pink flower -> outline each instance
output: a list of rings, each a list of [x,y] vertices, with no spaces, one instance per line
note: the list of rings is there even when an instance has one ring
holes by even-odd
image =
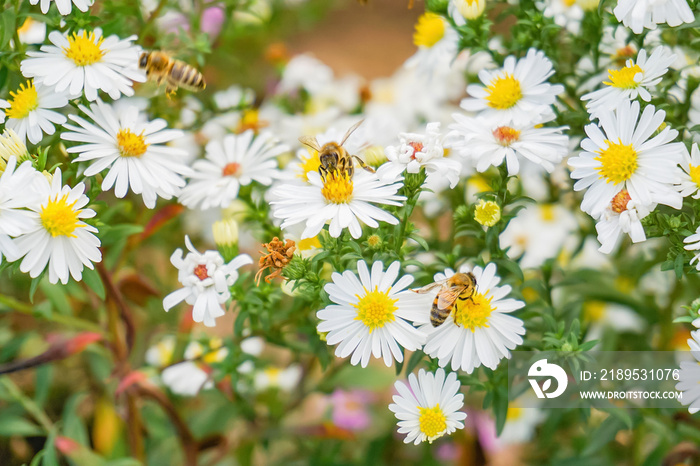
[[[201,18],[201,31],[207,33],[210,37],[212,39],[216,38],[220,32],[225,19],[225,11],[222,4],[205,9]]]
[[[350,430],[362,430],[369,426],[371,419],[366,407],[375,399],[372,393],[361,390],[345,391],[338,389],[329,397],[333,407],[332,412],[332,421],[336,426]]]

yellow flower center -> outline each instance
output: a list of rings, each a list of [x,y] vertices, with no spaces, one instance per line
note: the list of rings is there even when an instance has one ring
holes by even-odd
[[[195,267],[193,272],[195,276],[197,276],[200,280],[204,280],[209,277],[206,265],[202,264],[200,264]]]
[[[40,213],[41,223],[48,233],[53,237],[61,236],[76,237],[73,233],[76,228],[84,226],[79,224],[80,221],[78,217],[80,210],[75,210],[74,207],[77,200],[69,204],[67,200],[68,194],[59,198],[57,194],[54,199],[50,199],[47,205],[43,207]]]
[[[621,140],[617,143],[606,140],[608,147],[600,151],[599,156],[594,159],[601,162],[601,166],[597,169],[601,178],[605,178],[608,183],[620,183],[630,179],[638,168],[637,153],[632,144],[627,145],[622,144]]]
[[[480,200],[475,209],[474,219],[480,224],[489,227],[493,226],[501,219],[501,210],[498,204],[492,201],[486,201]]]
[[[377,328],[381,328],[386,324],[394,321],[395,317],[394,313],[398,309],[396,305],[398,298],[393,299],[389,297],[389,290],[380,293],[376,285],[374,291],[369,292],[365,289],[365,296],[356,295],[359,299],[358,304],[352,304],[357,310],[357,317],[354,319],[360,321],[369,328],[370,333]]]
[[[554,205],[552,204],[543,204],[545,205],[541,205],[540,213],[541,217],[542,220],[546,222],[552,222],[555,218],[554,209]]]
[[[506,420],[511,421],[513,421],[521,418],[524,413],[523,412],[523,408],[520,407],[511,403],[508,407],[506,416]]]
[[[437,438],[441,437],[446,430],[446,417],[438,404],[434,407],[430,408],[418,407],[420,415],[419,418],[419,427],[422,433],[425,434],[430,443]]]
[[[419,18],[415,28],[413,39],[416,46],[429,48],[433,46],[443,38],[445,33],[445,23],[442,17],[434,13],[426,12]]]
[[[492,81],[490,85],[486,89],[489,94],[487,97],[488,105],[492,108],[503,110],[511,108],[516,105],[519,100],[523,97],[521,89],[520,82],[507,72],[504,77],[499,77]]]
[[[457,299],[454,312],[454,320],[457,325],[470,329],[474,332],[476,328],[481,328],[488,327],[488,319],[493,309],[490,305],[492,298],[487,298],[479,292],[475,292],[470,299],[463,300]]]
[[[585,321],[592,322],[597,322],[601,320],[605,314],[606,304],[600,301],[586,301],[583,306],[583,317]]]
[[[375,235],[370,235],[367,239],[368,246],[374,248],[379,247],[382,243],[381,237],[379,235],[373,234]]]
[[[147,150],[150,144],[146,144],[143,132],[137,135],[129,129],[120,129],[116,137],[120,152],[122,157],[141,157]]]
[[[308,173],[318,171],[320,164],[320,157],[318,152],[314,150],[310,150],[308,157],[301,156],[302,163],[300,164],[302,171],[298,176],[308,182]]]
[[[76,65],[81,67],[88,66],[100,61],[105,53],[101,48],[104,37],[97,38],[94,32],[88,33],[84,30],[80,36],[76,33],[68,37],[69,47],[63,48],[65,56],[73,61]]]
[[[493,131],[493,135],[497,142],[501,145],[505,147],[509,146],[513,143],[519,140],[520,133],[522,132],[511,127],[506,126],[502,126],[497,128]]]
[[[689,174],[691,178],[691,179],[700,189],[700,165],[697,166],[689,165]]]
[[[563,0],[563,3],[568,7],[569,7],[573,6],[576,2],[576,0]]]
[[[318,235],[311,238],[302,239],[297,243],[297,247],[300,251],[304,251],[309,250],[313,248],[321,248],[322,246],[319,239]]]
[[[27,18],[24,22],[22,26],[17,30],[18,34],[22,34],[28,32],[32,25],[36,23],[37,22],[30,18]]]
[[[627,208],[628,203],[631,199],[631,197],[626,189],[623,189],[615,195],[611,202],[611,209],[618,214],[624,212]]]
[[[635,77],[638,73],[642,73],[642,69],[637,64],[631,66],[627,66],[619,70],[615,70],[609,69],[608,72],[610,81],[603,82],[604,84],[622,89],[633,89],[639,87],[639,82],[635,81]]]
[[[346,203],[352,199],[353,191],[353,182],[349,175],[345,172],[341,174],[338,170],[329,173],[325,178],[322,193],[326,200],[331,203],[338,204]]]
[[[32,81],[27,81],[26,86],[24,84],[20,84],[20,89],[15,92],[10,92],[10,98],[8,101],[10,108],[3,110],[8,118],[19,119],[25,118],[34,110],[38,107],[38,95],[35,87]]]
[[[171,360],[174,350],[172,342],[168,340],[164,340],[157,343],[156,348],[160,361],[160,365],[164,366],[168,364]]]
[[[235,162],[233,162],[225,165],[222,171],[222,175],[225,176],[235,176],[238,172],[240,168],[240,164]]]

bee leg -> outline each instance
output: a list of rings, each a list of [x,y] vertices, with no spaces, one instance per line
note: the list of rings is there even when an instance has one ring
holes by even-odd
[[[172,97],[176,95],[177,89],[168,85],[167,87],[166,85],[166,96],[168,99],[172,99]]]
[[[360,167],[372,173],[375,173],[375,169],[369,166],[361,159],[357,156],[355,155],[351,156],[359,163]]]
[[[325,182],[326,179],[328,175],[328,169],[322,165],[320,166],[319,167],[319,173],[321,177],[321,179]]]

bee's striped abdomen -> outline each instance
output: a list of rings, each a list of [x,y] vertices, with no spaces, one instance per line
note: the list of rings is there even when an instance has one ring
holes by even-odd
[[[169,81],[172,87],[182,87],[189,90],[196,91],[203,90],[206,86],[203,76],[197,69],[180,61],[175,61],[175,62],[169,73]]]
[[[440,309],[438,304],[439,300],[439,296],[434,299],[433,304],[431,309],[430,320],[433,327],[437,327],[443,324],[451,312],[453,306],[450,306],[444,309]]]

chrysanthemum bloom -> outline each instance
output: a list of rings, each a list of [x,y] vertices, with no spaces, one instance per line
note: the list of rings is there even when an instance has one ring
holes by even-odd
[[[81,12],[86,12],[90,6],[94,3],[94,0],[54,0],[60,14],[64,16],[71,13],[73,3]],[[51,0],[30,0],[30,4],[35,5],[40,2],[40,7],[43,14],[47,13],[50,7]]]
[[[179,198],[180,202],[187,207],[206,209],[217,207],[227,208],[236,197],[241,186],[246,186],[255,181],[268,187],[279,173],[276,157],[289,151],[289,147],[281,143],[269,132],[264,132],[256,137],[252,129],[238,135],[229,134],[221,140],[213,140],[207,144],[205,158],[194,162],[193,166],[194,172]]]
[[[693,199],[700,199],[700,150],[697,144],[692,145],[691,152],[685,151],[683,159],[680,164],[682,170],[680,182],[677,187],[682,197],[692,196]]]
[[[695,361],[684,361],[680,362],[679,381],[674,388],[682,393],[682,397],[677,398],[683,405],[688,406],[689,413],[693,414],[700,411],[700,330],[696,330],[691,333],[691,338],[687,340],[692,355]],[[700,319],[696,319],[693,323],[697,328],[700,323]]]
[[[108,168],[109,170],[102,183],[102,190],[106,191],[115,186],[115,195],[122,199],[130,188],[136,194],[141,194],[145,205],[149,208],[155,207],[157,197],[168,199],[178,195],[185,182],[182,176],[192,172],[182,161],[187,155],[184,150],[168,146],[165,144],[182,136],[182,131],[167,129],[166,120],[158,119],[148,122],[135,106],[121,106],[119,110],[99,100],[88,108],[84,106],[79,107],[94,123],[89,122],[78,116],[72,114],[69,118],[79,126],[68,124],[64,127],[72,132],[62,132],[61,138],[67,141],[77,141],[85,144],[67,148],[68,152],[80,154],[73,162],[93,161],[85,171],[85,176],[93,176]]]
[[[302,368],[297,364],[293,364],[283,369],[277,367],[271,366],[255,373],[254,378],[254,387],[256,391],[261,392],[272,388],[276,388],[284,392],[290,392],[295,388],[301,379],[302,375]]]
[[[553,18],[555,24],[565,28],[573,34],[579,34],[581,22],[584,16],[584,12],[581,6],[574,0],[546,0],[536,2],[536,7],[543,11],[544,17]]]
[[[632,200],[627,190],[623,189],[613,197],[609,205],[606,209],[596,225],[596,229],[598,233],[598,239],[601,244],[599,251],[608,254],[619,244],[620,236],[624,233],[628,234],[634,243],[646,241],[646,236],[641,221],[645,217],[657,206],[653,204],[647,206],[639,205],[636,201]]]
[[[0,172],[0,264],[4,255],[8,260],[13,261],[20,257],[19,250],[10,238],[31,231],[33,224],[33,214],[25,208],[31,200],[32,191],[26,187],[31,186],[35,176],[40,176],[29,161],[23,162],[16,170],[17,160],[13,155],[8,161],[4,171]]]
[[[666,47],[658,46],[647,59],[647,53],[645,49],[640,50],[636,62],[630,58],[620,70],[609,69],[608,81],[603,82],[606,87],[584,95],[581,99],[588,102],[587,107],[590,113],[595,116],[602,110],[615,110],[621,102],[633,100],[639,97],[648,103],[651,99],[650,90],[662,80],[662,76],[668,71],[668,67],[678,58]]]
[[[450,184],[450,188],[454,188],[458,182],[462,166],[460,162],[446,157],[440,130],[440,122],[427,123],[425,134],[409,133],[399,133],[400,146],[390,146],[385,149],[385,155],[399,173],[405,171],[409,173],[419,173],[420,169],[424,167],[428,178],[438,178],[447,179]],[[431,182],[426,179],[426,184]]]
[[[427,372],[421,368],[417,378],[413,373],[408,376],[408,384],[398,380],[395,384],[398,395],[393,396],[394,403],[389,405],[389,410],[393,411],[398,421],[398,433],[405,434],[404,443],[412,443],[416,445],[425,441],[431,443],[436,439],[445,435],[449,435],[458,429],[464,429],[463,420],[467,417],[466,413],[459,411],[463,405],[464,394],[459,393],[461,387],[456,375],[453,371],[446,376],[444,369],[438,369],[435,374]]]
[[[521,123],[512,123],[504,124],[497,118],[470,117],[460,114],[452,114],[456,122],[448,127],[452,130],[448,135],[449,147],[461,155],[472,159],[475,163],[477,171],[483,172],[492,166],[499,167],[505,160],[509,176],[517,175],[520,170],[520,157],[542,166],[550,174],[568,153],[568,137],[561,133],[569,127],[541,127],[538,120]]]
[[[318,332],[329,332],[326,338],[328,345],[338,345],[335,352],[336,356],[343,358],[352,355],[350,364],[366,367],[371,356],[382,358],[386,366],[391,366],[394,360],[403,362],[403,354],[400,347],[413,351],[420,349],[425,340],[425,335],[413,326],[412,322],[427,322],[431,303],[423,296],[405,289],[413,282],[413,276],[405,275],[397,280],[400,266],[398,262],[392,263],[384,273],[382,262],[373,262],[371,274],[365,261],[357,261],[358,276],[349,270],[341,274],[335,272],[332,276],[332,283],[326,284],[324,288],[333,304],[318,312],[317,316],[321,321],[318,326]]]
[[[636,205],[664,204],[679,209],[682,204],[682,197],[675,187],[681,180],[679,165],[686,150],[682,143],[671,143],[679,133],[666,126],[654,136],[664,122],[666,112],[657,110],[651,105],[646,106],[641,115],[639,102],[622,102],[616,112],[601,112],[599,120],[600,126],[591,123],[584,128],[588,137],[581,142],[582,152],[579,156],[571,158],[568,163],[573,168],[571,178],[578,180],[573,187],[576,192],[587,189],[580,208],[595,218],[599,217],[609,204],[611,199],[625,188]]]
[[[207,251],[200,253],[195,249],[187,236],[185,236],[185,243],[189,252],[183,259],[183,250],[178,248],[171,257],[171,262],[178,270],[178,280],[184,287],[171,293],[163,299],[163,306],[166,311],[183,301],[193,306],[193,321],[198,322],[203,322],[205,326],[211,327],[215,326],[215,319],[225,314],[222,305],[231,298],[229,287],[233,285],[238,278],[237,269],[244,265],[253,264],[252,258],[246,254],[242,254],[226,264],[221,255],[216,251]]]
[[[555,73],[551,62],[542,51],[531,48],[525,57],[518,60],[513,56],[508,56],[505,60],[503,68],[498,70],[488,70],[482,69],[479,73],[479,78],[484,85],[472,84],[467,87],[467,93],[473,97],[462,100],[461,107],[468,111],[482,112],[482,116],[495,118],[504,125],[512,122],[518,124],[526,124],[551,111],[550,105],[554,103],[556,96],[564,91],[564,86],[549,84],[546,80]]]
[[[282,184],[272,190],[272,195],[276,200],[271,202],[274,217],[284,220],[281,226],[283,229],[303,222],[306,226],[301,235],[301,239],[311,238],[317,235],[330,220],[329,232],[332,237],[339,237],[343,229],[348,228],[353,238],[358,238],[363,234],[360,221],[372,228],[379,227],[378,220],[394,225],[399,222],[393,215],[372,204],[382,204],[399,206],[406,197],[395,194],[403,184],[391,176],[385,177],[387,168],[382,167],[374,174],[357,167],[352,177],[338,170],[332,171],[324,179],[316,172],[308,172],[309,185],[301,186],[291,183]]]
[[[141,51],[140,47],[132,45],[135,35],[121,41],[115,34],[104,39],[102,31],[98,28],[91,32],[83,31],[69,35],[63,35],[57,31],[49,33],[49,39],[54,45],[43,45],[39,52],[27,52],[28,58],[21,62],[21,72],[26,77],[34,77],[34,83],[49,87],[59,93],[67,93],[71,98],[80,96],[84,92],[85,97],[91,102],[97,99],[99,90],[106,92],[112,99],[118,99],[121,94],[133,96],[132,81],[144,82],[146,78],[144,72],[138,68],[139,55]]]
[[[37,277],[48,267],[50,282],[56,284],[59,280],[64,284],[68,283],[69,274],[77,281],[81,281],[83,267],[94,268],[93,262],[101,262],[100,241],[94,234],[99,230],[85,223],[82,219],[95,217],[95,210],[83,208],[89,203],[88,197],[84,195],[85,185],[80,183],[74,187],[63,186],[61,170],[57,168],[50,181],[44,176],[36,176],[26,190],[36,190],[36,195],[26,207],[33,212],[31,229],[14,240],[23,259],[19,269],[33,278]]]
[[[449,69],[450,62],[456,57],[458,50],[459,36],[457,32],[443,16],[430,12],[426,12],[420,16],[416,25],[413,40],[418,49],[415,54],[406,61],[405,66],[416,68],[420,74],[430,76],[439,71]]]
[[[482,365],[494,370],[502,358],[510,358],[510,351],[523,342],[522,336],[526,332],[521,320],[507,314],[525,306],[524,302],[506,297],[511,291],[511,286],[497,286],[501,279],[496,274],[496,264],[490,263],[483,269],[477,266],[472,269],[464,264],[460,269],[460,273],[473,272],[477,283],[476,290],[470,300],[457,300],[452,311],[443,324],[435,328],[430,324],[423,325],[420,329],[428,335],[423,351],[431,357],[437,358],[440,366],[444,367],[450,364],[452,370],[460,369],[470,373],[476,368]],[[456,272],[447,268],[444,273],[435,274],[434,281],[440,281],[451,277]]]
[[[454,20],[456,25],[459,26],[466,24],[466,20],[475,19],[482,15],[485,9],[487,1],[485,0],[450,0],[448,6],[448,12],[450,16]]]
[[[644,28],[651,29],[656,29],[657,25],[665,23],[672,27],[678,26],[684,23],[692,23],[695,19],[694,15],[686,0],[619,0],[613,11],[618,20],[631,29],[636,34],[641,34]]]
[[[21,27],[17,31],[20,42],[26,44],[41,44],[44,42],[46,35],[46,23],[27,17]]]
[[[62,124],[66,122],[66,117],[50,109],[65,107],[68,103],[68,99],[64,94],[57,92],[50,88],[35,85],[30,79],[26,84],[20,84],[20,88],[15,92],[11,92],[9,101],[0,99],[0,110],[7,117],[6,128],[14,130],[19,138],[23,140],[27,139],[34,144],[42,140],[42,132],[51,135],[55,133],[54,124]]]

